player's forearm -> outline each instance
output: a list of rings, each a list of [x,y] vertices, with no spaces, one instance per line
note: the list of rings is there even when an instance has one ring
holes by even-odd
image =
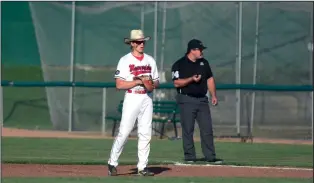
[[[132,88],[138,85],[138,82],[136,80],[132,81],[126,81],[120,80],[116,82],[116,88],[120,90],[123,90]]]
[[[179,88],[183,87],[187,85],[193,81],[193,78],[192,77],[188,77],[190,78],[180,79],[174,80],[174,86],[178,88],[179,86]]]
[[[212,77],[208,79],[208,89],[212,97],[216,97],[216,86],[215,81],[213,77]]]

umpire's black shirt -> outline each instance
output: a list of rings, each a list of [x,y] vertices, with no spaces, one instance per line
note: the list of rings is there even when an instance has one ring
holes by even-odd
[[[203,58],[198,60],[194,62],[192,61],[185,54],[185,56],[181,58],[172,65],[172,79],[174,80],[179,79],[183,79],[191,77],[194,75],[201,75],[201,80],[198,82],[192,82],[187,85],[186,86],[181,88],[177,88],[177,92],[186,95],[193,97],[205,97],[207,93],[208,89],[207,84],[207,80],[211,77],[213,77],[213,72],[212,74],[211,68],[207,60]]]

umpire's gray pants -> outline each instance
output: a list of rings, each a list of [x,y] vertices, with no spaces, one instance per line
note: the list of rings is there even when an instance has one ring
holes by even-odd
[[[196,154],[194,144],[193,136],[194,130],[195,120],[197,121],[199,126],[200,132],[201,143],[202,151],[206,159],[209,160],[216,158],[215,149],[214,145],[212,124],[211,115],[209,106],[208,97],[196,98],[181,94],[177,94],[177,102],[180,108],[180,115],[182,130],[183,147],[184,153],[184,158],[187,160],[192,159],[196,159]]]

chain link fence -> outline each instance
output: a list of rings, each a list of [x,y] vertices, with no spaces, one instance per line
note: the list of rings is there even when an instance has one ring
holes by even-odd
[[[252,84],[280,86],[285,85],[293,86],[312,85],[313,65],[313,7],[310,2],[163,2],[21,2],[17,3],[3,2],[2,9],[2,35],[3,40],[2,53],[2,80],[54,82],[55,81],[93,82],[114,82],[113,77],[119,58],[130,50],[123,42],[123,38],[128,36],[131,29],[143,29],[152,39],[146,46],[146,52],[155,58],[164,83],[170,82],[170,69],[172,64],[184,54],[188,41],[193,38],[201,39],[208,48],[204,54],[212,68],[218,84]],[[118,114],[116,109],[119,102],[123,97],[123,92],[118,92],[113,88],[49,87],[39,88],[4,88],[4,127],[35,129],[69,130],[69,123],[73,131],[102,131],[104,122],[104,115]],[[311,92],[282,92],[235,90],[218,90],[220,105],[211,109],[216,135],[225,135],[246,134],[251,127],[254,136],[279,138],[308,139],[312,137],[313,96]],[[174,89],[158,89],[154,98],[162,100],[174,100],[175,94]],[[111,121],[105,121],[105,132],[111,132]]]

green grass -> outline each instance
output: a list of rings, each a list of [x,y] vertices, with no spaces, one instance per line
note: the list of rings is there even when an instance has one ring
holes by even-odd
[[[79,139],[27,138],[16,138],[2,137],[2,154],[3,162],[12,163],[39,163],[62,164],[106,164],[111,148],[113,140],[103,139]],[[313,155],[312,146],[308,145],[290,145],[268,144],[231,143],[223,142],[217,142],[216,147],[217,155],[225,160],[225,164],[242,165],[267,166],[282,166],[305,167],[313,167]],[[183,158],[182,141],[154,140],[152,142],[150,158],[150,164],[159,164],[173,162],[181,162]],[[120,164],[135,164],[137,160],[137,141],[130,139],[127,143],[123,152],[120,158]],[[200,143],[196,142],[197,155],[202,158]]]
[[[127,183],[144,183],[148,182],[157,183],[274,183],[272,182],[281,183],[309,183],[313,182],[313,179],[291,178],[214,178],[192,177],[187,178],[179,177],[148,177],[150,178],[144,177],[135,178],[125,177],[110,177],[108,178],[4,178],[2,183],[44,183],[42,182],[49,183],[105,183],[103,182],[110,183],[116,183],[120,182]]]

